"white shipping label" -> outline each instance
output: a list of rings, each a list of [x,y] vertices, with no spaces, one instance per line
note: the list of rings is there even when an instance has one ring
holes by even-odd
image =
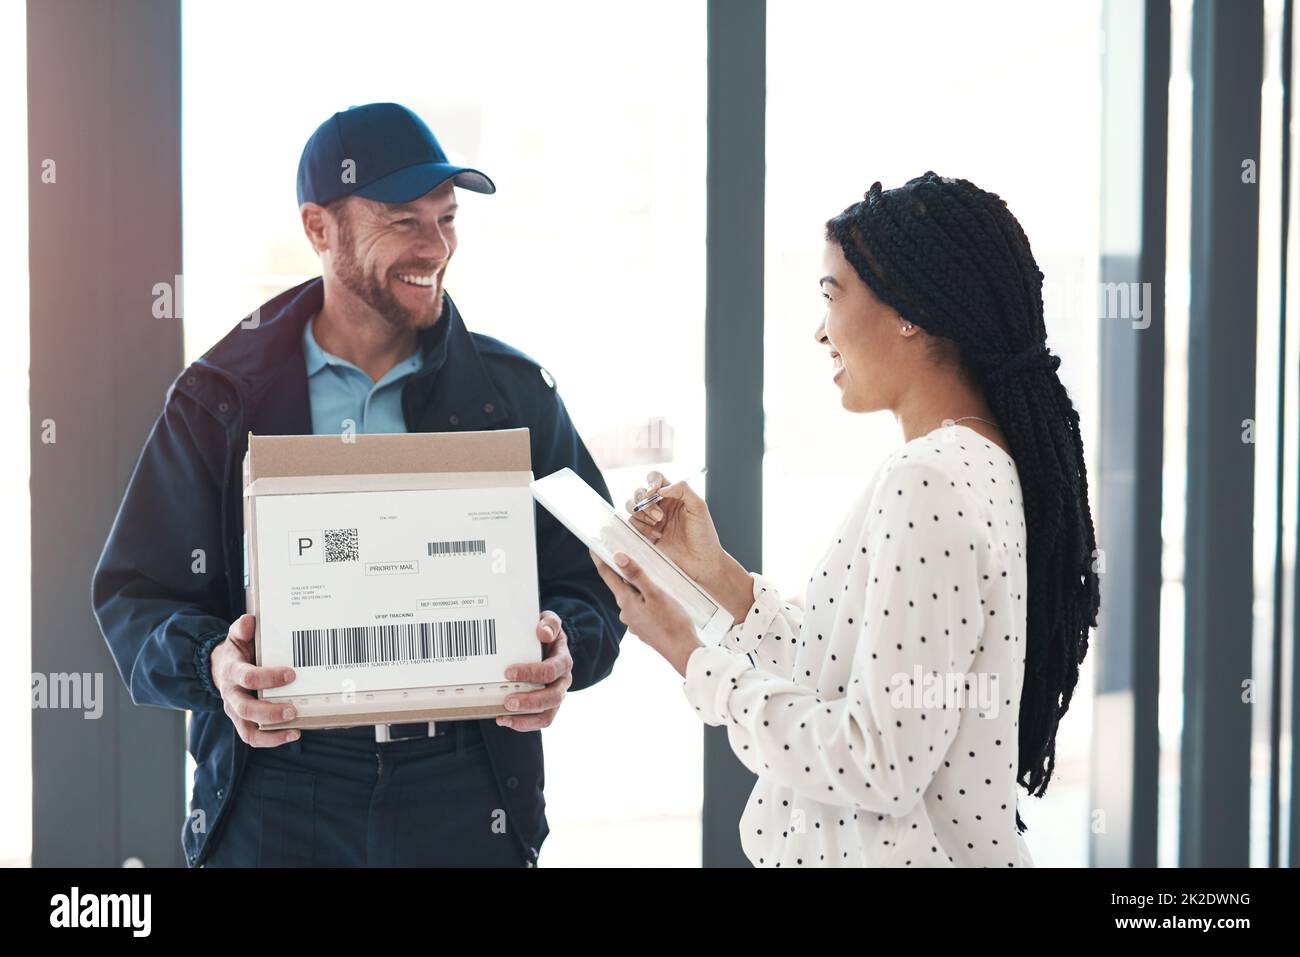
[[[539,615],[533,497],[527,487],[259,496],[255,501],[262,665],[294,667],[296,681],[266,693],[266,697],[386,690],[502,680],[509,664],[541,660],[541,645],[535,633]]]

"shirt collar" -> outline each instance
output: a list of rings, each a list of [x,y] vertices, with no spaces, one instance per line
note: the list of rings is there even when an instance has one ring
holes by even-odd
[[[313,334],[312,329],[315,317],[311,316],[304,325],[303,340],[304,351],[306,362],[306,370],[308,377],[313,376],[325,366],[328,360],[327,355],[317,342]]]
[[[307,377],[311,378],[327,365],[337,365],[365,373],[352,363],[324,350],[317,341],[313,333],[314,315],[304,324],[303,343]],[[446,326],[442,321],[434,325],[436,330],[421,330],[416,351],[409,357],[396,365],[386,373],[376,385],[390,381],[419,371],[424,364],[424,359],[431,345],[431,337],[424,334],[426,332],[435,332],[439,339],[446,339],[436,327]]]
[[[270,298],[195,361],[173,385],[192,396],[222,422],[242,414],[250,430],[261,434],[311,434],[308,381],[304,359],[303,325],[324,306],[324,279],[315,276]],[[452,297],[444,291],[444,314],[434,326],[421,330],[418,337],[424,349],[424,367],[409,377],[403,388],[403,401],[420,411],[422,430],[446,429],[448,413],[457,414],[460,431],[488,430],[511,427],[519,414],[509,406],[489,371],[475,334],[468,331]],[[225,380],[230,390],[215,383],[214,378]]]

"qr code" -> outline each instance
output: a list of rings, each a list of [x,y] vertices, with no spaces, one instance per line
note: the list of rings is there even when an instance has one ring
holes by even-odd
[[[339,562],[351,562],[359,560],[357,528],[348,529],[328,529],[324,531],[325,559],[326,563]]]

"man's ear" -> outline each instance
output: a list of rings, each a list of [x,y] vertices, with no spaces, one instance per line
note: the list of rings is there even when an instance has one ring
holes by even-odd
[[[329,216],[324,207],[312,202],[306,202],[299,207],[304,231],[315,252],[319,255],[327,251],[329,247],[327,228]]]

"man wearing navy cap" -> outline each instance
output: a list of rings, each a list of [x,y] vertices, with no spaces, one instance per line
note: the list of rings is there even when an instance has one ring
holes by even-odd
[[[502,341],[467,330],[442,281],[456,248],[456,187],[492,194],[496,187],[483,172],[451,164],[431,131],[412,111],[393,103],[376,103],[336,113],[310,136],[298,165],[297,192],[304,232],[321,259],[323,276],[280,293],[175,379],[137,465],[94,575],[92,600],[99,623],[134,702],[192,711],[188,745],[198,767],[182,840],[190,866],[375,866],[474,865],[533,866],[546,833],[540,729],[550,725],[567,691],[592,685],[612,670],[623,632],[619,610],[582,545],[542,509],[536,510],[542,661],[513,666],[505,677],[547,686],[515,697],[515,714],[492,720],[384,725],[325,731],[259,731],[258,722],[280,720],[285,705],[261,700],[255,692],[292,681],[292,671],[253,665],[253,617],[244,613],[241,467],[249,433],[270,434],[484,430],[529,427],[534,474],[571,467],[609,501],[609,492],[545,369]]]

